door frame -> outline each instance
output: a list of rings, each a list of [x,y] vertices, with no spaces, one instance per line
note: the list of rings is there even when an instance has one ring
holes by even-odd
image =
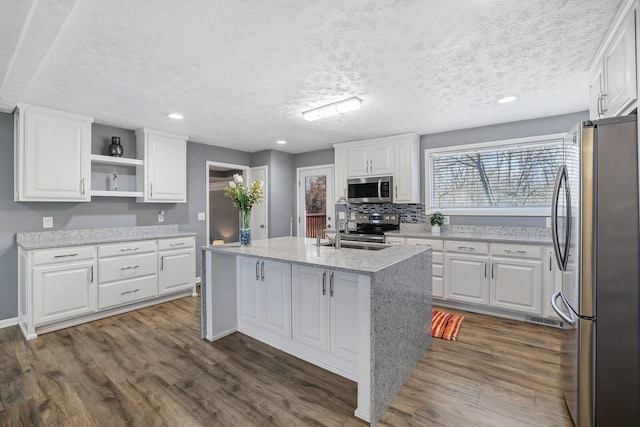
[[[311,171],[315,169],[323,169],[328,168],[330,171],[326,184],[328,194],[330,188],[332,193],[334,190],[335,170],[333,164],[324,164],[322,165],[316,165],[296,168],[296,179],[299,185],[296,188],[296,217],[299,218],[296,229],[296,236],[301,237],[307,237],[301,233],[302,226],[301,215],[301,201],[300,197],[301,193],[301,173]],[[332,229],[335,219],[332,212],[332,219],[330,223]],[[335,205],[335,200],[331,201],[331,205]],[[305,234],[306,232],[306,225],[305,228]],[[329,177],[331,182],[329,182]]]
[[[269,194],[268,188],[269,174],[269,165],[264,165],[260,166],[249,167],[249,178],[252,182],[255,179],[252,175],[254,170],[264,169],[265,173],[265,179],[263,183],[264,185],[263,190],[264,198],[263,202],[265,206],[265,219],[266,235],[266,239],[270,238],[269,237],[269,206],[268,202]],[[252,220],[253,222],[253,215]]]

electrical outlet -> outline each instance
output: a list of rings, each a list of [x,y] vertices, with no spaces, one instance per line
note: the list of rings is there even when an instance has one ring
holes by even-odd
[[[443,216],[443,223],[444,225],[448,225],[450,224],[449,217],[450,216]]]
[[[164,211],[159,211],[158,214],[158,222],[162,223],[163,221],[164,223]]]
[[[53,228],[53,217],[43,217],[43,228]]]
[[[203,212],[199,212],[198,215],[198,221],[205,221],[206,219],[206,214]]]
[[[550,217],[546,217],[546,228],[551,228],[551,219]]]

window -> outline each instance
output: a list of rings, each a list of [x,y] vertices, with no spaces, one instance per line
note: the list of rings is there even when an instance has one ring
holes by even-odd
[[[438,210],[449,214],[490,215],[548,215],[558,166],[562,163],[562,134],[529,138],[525,138],[429,150],[425,151],[426,179],[426,194],[427,208],[432,211]]]

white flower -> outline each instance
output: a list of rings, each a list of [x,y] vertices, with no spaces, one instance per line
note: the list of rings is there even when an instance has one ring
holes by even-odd
[[[237,184],[243,184],[243,178],[242,176],[238,174],[234,174],[233,177],[234,182]]]
[[[231,189],[235,189],[236,187],[236,185],[234,181],[229,181],[229,183],[228,184]]]

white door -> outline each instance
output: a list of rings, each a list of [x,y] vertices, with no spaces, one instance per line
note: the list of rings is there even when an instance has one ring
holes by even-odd
[[[294,265],[293,282],[293,328],[294,340],[301,343],[328,352],[328,336],[329,326],[328,321],[329,279],[327,270],[323,269]]]
[[[91,180],[90,163],[91,126],[88,122],[36,112],[27,111],[25,118],[24,148],[25,166],[23,177],[24,181],[24,192],[20,195],[22,200],[29,200],[90,201]]]
[[[238,274],[238,310],[240,320],[258,326],[262,326],[262,283],[260,279],[261,269],[260,259],[252,258],[239,257],[237,270]]]
[[[94,312],[96,308],[95,261],[76,262],[78,263],[33,268],[34,300],[34,324],[39,325],[74,317]]]
[[[632,9],[624,20],[604,54],[604,74],[606,81],[605,88],[606,92],[605,105],[606,111],[605,116],[609,117],[620,114],[631,102],[637,98],[636,91],[635,14]]]
[[[489,304],[488,261],[488,257],[484,256],[470,255],[451,255],[447,254],[445,257],[445,295],[446,299],[464,302],[487,305]]]
[[[324,239],[324,232],[325,228],[334,228],[334,214],[335,210],[334,203],[333,165],[327,165],[323,166],[298,168],[298,210],[297,214],[298,218],[297,236],[302,237],[316,238],[314,237],[319,236]]]
[[[358,275],[332,271],[329,278],[330,334],[330,352],[335,355],[354,362],[358,362]]]
[[[195,249],[165,252],[159,252],[160,263],[159,286],[159,295],[190,289],[192,285],[193,276],[192,267],[195,263]]]
[[[148,176],[148,201],[186,203],[186,141],[159,135],[148,134],[148,157],[145,159]]]
[[[542,262],[538,260],[523,260],[492,258],[490,290],[490,302],[491,306],[524,312],[531,314],[541,314],[542,280]]]
[[[261,279],[263,306],[263,328],[288,338],[291,338],[291,275],[290,264],[286,263],[267,261],[261,261]]]
[[[264,197],[264,201],[253,206],[251,218],[252,239],[257,240],[268,239],[268,179],[267,166],[262,166],[258,167],[250,168],[250,181],[256,181],[261,180],[264,184],[263,189]]]

